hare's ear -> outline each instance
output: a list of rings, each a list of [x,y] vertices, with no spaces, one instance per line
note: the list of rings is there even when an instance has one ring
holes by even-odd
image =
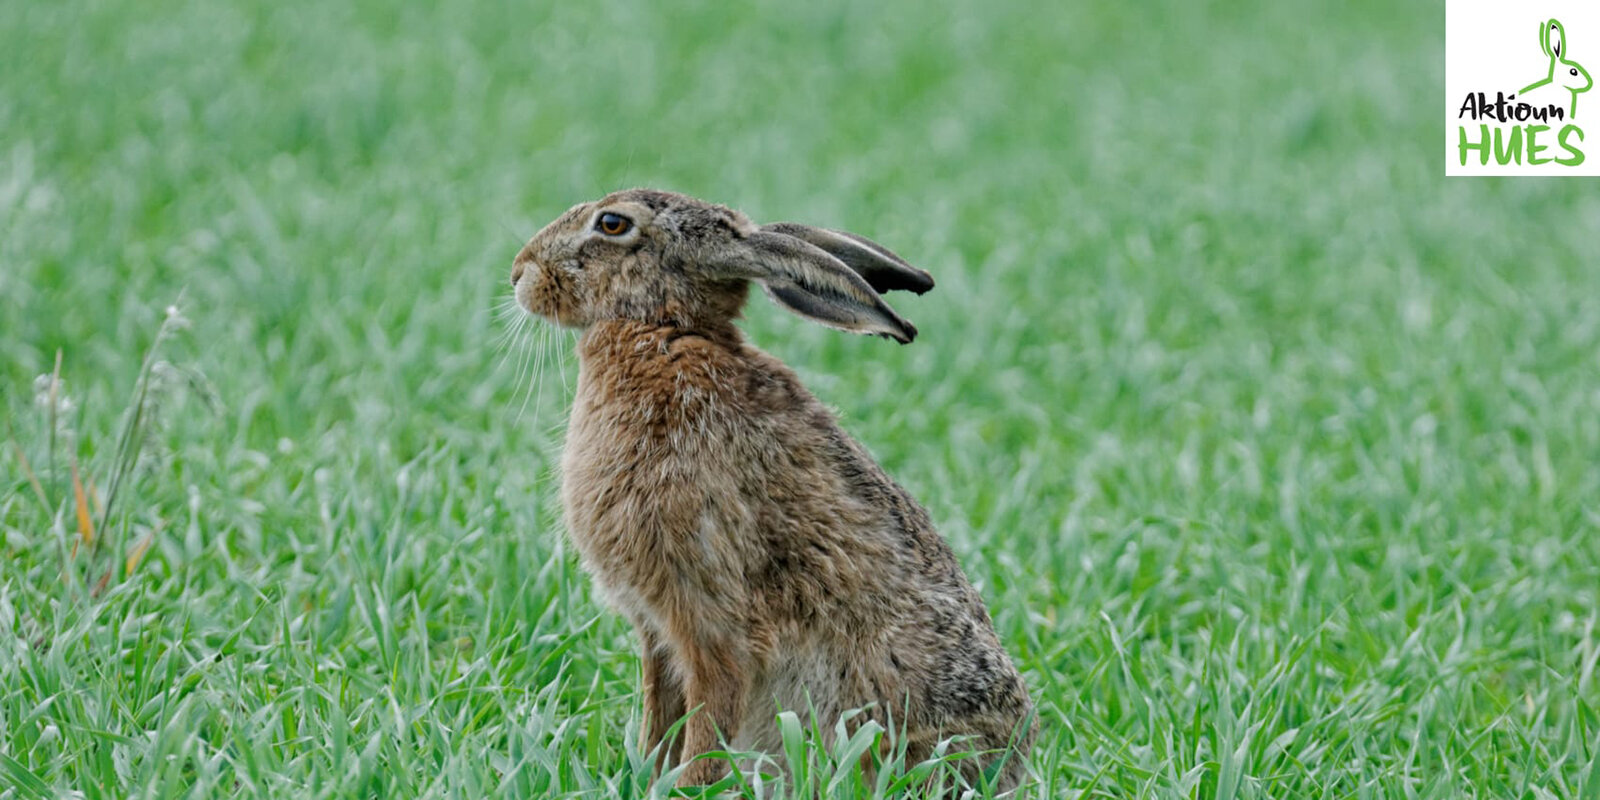
[[[1565,46],[1564,27],[1556,19],[1551,19],[1544,30],[1546,38],[1546,53],[1559,59],[1563,57],[1566,50]]]
[[[863,278],[878,293],[894,290],[907,290],[921,295],[934,287],[934,280],[930,274],[911,265],[883,246],[856,234],[797,224],[780,222],[762,226],[761,230],[790,236],[812,244],[838,259]]]
[[[710,266],[721,275],[758,281],[775,302],[798,315],[837,329],[892,338],[903,344],[912,341],[917,333],[916,328],[889,308],[870,284],[839,259],[818,247],[795,237],[766,230],[759,230],[734,242],[714,259]]]

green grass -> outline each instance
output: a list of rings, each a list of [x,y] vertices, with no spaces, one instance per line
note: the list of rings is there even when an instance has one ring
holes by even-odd
[[[752,298],[748,333],[790,364],[932,513],[982,591],[1041,708],[1043,731],[1033,759],[1040,797],[1592,798],[1600,795],[1600,276],[1600,197],[1588,180],[1443,180],[1438,155],[1444,12],[1440,3],[950,3],[532,4],[469,0],[437,4],[0,0],[0,518],[0,797],[638,797],[646,790],[628,626],[600,609],[562,539],[552,468],[574,371],[570,335],[542,329],[504,345],[508,263],[523,239],[570,204],[638,183],[685,191],[776,218],[847,227],[881,240],[938,276],[937,291],[894,302],[923,332],[909,348],[825,331]],[[103,499],[126,476],[92,544],[77,545],[72,464]],[[186,319],[157,348],[133,445],[117,453],[143,364],[172,303]],[[69,408],[55,422],[34,387],[59,354]],[[882,794],[828,781],[830,757],[814,753],[802,775],[836,797]]]

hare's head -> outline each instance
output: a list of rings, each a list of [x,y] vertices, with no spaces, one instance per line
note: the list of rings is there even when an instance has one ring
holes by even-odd
[[[789,310],[830,327],[910,342],[917,330],[886,305],[878,294],[895,288],[924,292],[933,286],[932,277],[874,243],[852,234],[787,223],[759,226],[737,211],[674,193],[634,188],[573,207],[534,236],[514,259],[511,278],[517,301],[528,311],[569,327],[583,328],[606,319],[626,319],[691,328],[726,324],[739,315],[750,281],[759,282],[774,301]]]
[[[1551,80],[1558,85],[1571,91],[1575,94],[1586,92],[1592,87],[1593,82],[1588,72],[1580,65],[1569,58],[1564,28],[1558,20],[1552,18],[1545,23],[1541,29],[1541,46],[1551,61]]]

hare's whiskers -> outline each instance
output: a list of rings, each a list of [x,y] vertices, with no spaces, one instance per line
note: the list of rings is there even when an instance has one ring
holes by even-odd
[[[567,358],[570,347],[576,345],[576,333],[566,336],[558,336],[556,344],[563,389],[563,400],[569,402],[572,398],[572,389],[567,377]],[[559,341],[563,338],[567,341]]]
[[[551,337],[556,350],[563,387],[563,406],[573,401],[572,390],[568,383],[566,372],[567,354],[569,349],[575,346],[578,336],[577,332],[557,331]],[[545,435],[556,441],[564,439],[569,417],[559,413],[552,416],[551,424],[545,429]]]
[[[533,340],[536,334],[537,325],[531,323],[523,326],[519,333],[517,345],[517,367],[515,377],[515,383],[516,391],[513,395],[512,402],[516,402],[517,396],[526,392],[526,380],[530,377],[529,372],[531,364]]]
[[[517,346],[520,337],[529,322],[524,316],[508,320],[496,346],[499,357],[495,370],[497,374],[507,366],[512,360],[517,351]]]
[[[534,406],[535,419],[541,418],[543,407],[542,402],[544,385],[548,380],[549,370],[551,361],[550,352],[552,341],[556,337],[551,326],[543,326],[540,344],[540,373],[537,387],[538,391]]]
[[[546,326],[541,325],[536,327],[534,336],[529,339],[535,343],[532,349],[532,373],[521,405],[516,418],[516,423],[520,425],[521,420],[527,409],[529,402],[533,399],[536,388],[542,391],[544,354],[544,342],[546,335]]]
[[[541,418],[542,408],[543,388],[548,379],[549,355],[552,336],[550,326],[545,326],[540,343],[540,370],[537,395],[535,402],[534,409],[535,420]]]
[[[510,346],[515,340],[517,335],[526,323],[525,317],[517,317],[501,314],[498,323],[502,328],[495,342],[495,352],[501,356],[497,369],[503,366],[510,353]]]

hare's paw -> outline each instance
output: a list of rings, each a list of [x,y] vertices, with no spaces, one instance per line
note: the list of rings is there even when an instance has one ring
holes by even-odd
[[[723,758],[703,756],[688,764],[675,783],[678,789],[686,789],[697,787],[705,787],[708,792],[719,787],[713,786],[728,776],[728,764]]]

